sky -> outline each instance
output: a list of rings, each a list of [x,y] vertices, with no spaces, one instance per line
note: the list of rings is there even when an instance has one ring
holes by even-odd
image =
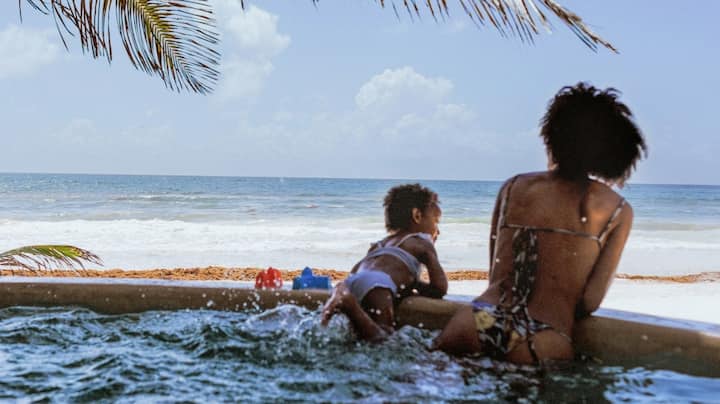
[[[714,20],[720,12],[720,2],[699,0],[685,7],[666,0],[561,1],[621,52],[590,51],[560,22],[552,19],[553,33],[543,33],[533,45],[499,35],[492,27],[476,28],[455,1],[448,1],[451,17],[436,24],[430,17],[413,21],[369,0],[324,1],[314,7],[311,1],[248,1],[244,12],[236,0],[214,0],[222,42],[221,78],[211,96],[172,92],[157,78],[131,68],[117,40],[113,63],[90,58],[71,39],[69,52],[62,46],[53,21],[25,5],[21,23],[16,1],[0,4],[0,117],[2,122],[0,172],[202,175],[485,180],[501,180],[519,172],[543,170],[547,164],[537,125],[550,99],[562,86],[587,81],[599,87],[616,87],[633,112],[649,146],[649,157],[639,163],[631,183],[720,184],[720,123],[716,111],[720,89],[720,25]]]

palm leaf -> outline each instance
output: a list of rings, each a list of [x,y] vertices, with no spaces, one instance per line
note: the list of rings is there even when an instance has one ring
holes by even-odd
[[[160,77],[168,87],[174,90],[186,89],[194,92],[205,93],[211,92],[219,77],[218,67],[220,55],[216,49],[219,39],[212,13],[212,8],[207,0],[24,0],[35,9],[53,17],[62,40],[67,48],[66,35],[77,36],[83,50],[96,58],[105,56],[111,62],[113,55],[111,40],[110,20],[113,15],[127,56],[136,68]]]
[[[24,0],[34,9],[53,16],[63,44],[67,47],[66,35],[77,36],[83,50],[96,58],[104,56],[110,61],[114,58],[111,40],[110,19],[113,14],[127,56],[136,68],[160,77],[168,87],[174,90],[186,89],[198,93],[211,92],[219,77],[218,65],[221,54],[216,50],[219,40],[209,0]],[[565,24],[593,51],[602,46],[616,52],[614,47],[591,30],[580,17],[553,0],[457,0],[463,11],[477,26],[492,25],[504,36],[515,36],[530,43],[540,32],[540,28],[551,29],[546,12],[553,14]],[[402,5],[410,16],[420,17],[425,9],[433,18],[450,16],[447,0],[389,0],[396,15],[400,17],[396,3],[402,1]],[[386,0],[376,0],[384,8]],[[22,17],[22,0],[18,0]],[[238,0],[244,8],[244,0]],[[312,0],[315,5],[320,1]]]
[[[68,245],[35,245],[22,247],[0,253],[0,267],[19,267],[30,270],[47,270],[54,266],[64,266],[72,268],[76,266],[84,267],[84,262],[86,262],[102,265],[100,258],[89,251]]]
[[[618,52],[611,44],[592,31],[579,16],[562,6],[556,0],[457,0],[465,14],[478,26],[491,25],[499,31],[502,36],[518,36],[522,41],[532,43],[535,36],[540,35],[540,27],[548,30],[552,28],[545,12],[553,14],[573,31],[578,38],[593,51],[597,50],[598,46],[603,46],[612,51]],[[436,21],[439,14],[443,19],[450,14],[447,0],[389,0],[398,18],[399,14],[395,3],[403,2],[400,7],[406,10],[411,19],[415,16],[419,18],[424,8]],[[380,6],[385,7],[386,0],[379,0]],[[316,3],[320,0],[312,0]]]

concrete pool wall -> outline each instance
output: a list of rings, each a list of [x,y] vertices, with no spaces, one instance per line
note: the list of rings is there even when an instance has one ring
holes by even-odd
[[[131,313],[155,310],[206,309],[237,311],[251,309],[269,309],[281,304],[294,304],[314,310],[324,303],[329,295],[328,291],[314,290],[291,291],[287,290],[256,290],[230,282],[219,282],[98,279],[73,279],[5,277],[0,279],[0,308],[16,306],[81,306],[101,313],[114,314]],[[627,312],[601,309],[592,316],[577,323],[574,332],[574,343],[577,351],[609,365],[618,364],[625,366],[653,366],[701,376],[720,377],[720,325],[650,316]],[[398,310],[397,317],[399,325],[409,325],[429,329],[441,329],[458,308],[469,303],[416,297],[404,299]]]

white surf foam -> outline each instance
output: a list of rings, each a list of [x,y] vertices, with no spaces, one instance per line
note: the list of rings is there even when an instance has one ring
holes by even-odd
[[[103,258],[106,268],[144,269],[162,267],[182,267],[215,265],[296,268],[307,266],[348,270],[364,255],[371,242],[382,238],[385,234],[382,221],[365,218],[333,219],[292,217],[282,220],[274,219],[215,222],[190,222],[175,220],[110,220],[28,221],[6,220],[0,221],[0,246],[7,249],[27,244],[63,243],[72,244],[91,250]],[[639,230],[632,233],[618,271],[631,274],[654,275],[684,274],[718,270],[717,264],[720,260],[720,235],[716,230],[673,232],[668,233]],[[485,223],[443,223],[437,246],[442,265],[448,269],[488,269],[488,239],[489,226]]]

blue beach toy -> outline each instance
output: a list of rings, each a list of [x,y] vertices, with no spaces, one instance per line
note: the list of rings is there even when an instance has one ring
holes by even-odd
[[[293,290],[304,289],[331,289],[331,284],[329,276],[317,276],[313,275],[312,268],[306,267],[302,270],[301,276],[294,278],[293,283]]]

